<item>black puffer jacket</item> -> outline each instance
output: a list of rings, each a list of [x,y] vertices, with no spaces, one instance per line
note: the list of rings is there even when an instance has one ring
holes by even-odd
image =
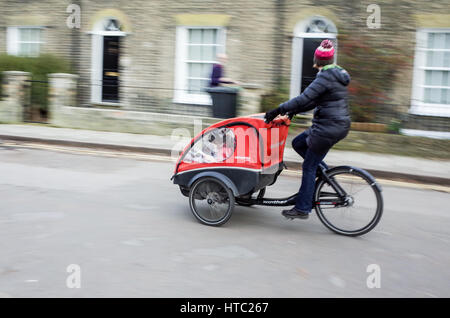
[[[307,141],[310,148],[317,153],[325,153],[336,143],[347,136],[351,123],[347,99],[347,87],[350,81],[350,76],[345,70],[338,66],[334,65],[330,65],[317,74],[316,78],[305,90],[302,94],[280,105],[281,113],[296,113],[305,112],[315,108],[312,125],[307,132],[309,135]]]

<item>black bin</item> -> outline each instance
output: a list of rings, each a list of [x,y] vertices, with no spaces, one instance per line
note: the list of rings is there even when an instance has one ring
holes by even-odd
[[[219,87],[210,87],[205,90],[210,94],[213,103],[212,107],[213,113],[213,117],[218,118],[232,118],[236,117],[237,102],[238,94],[239,89],[230,87],[223,87],[217,86]]]

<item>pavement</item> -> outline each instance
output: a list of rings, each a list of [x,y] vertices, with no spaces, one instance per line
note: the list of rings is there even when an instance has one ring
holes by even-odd
[[[383,183],[384,215],[376,228],[364,236],[353,238],[335,235],[322,225],[314,213],[308,220],[288,221],[280,215],[281,208],[236,206],[229,222],[219,228],[200,225],[190,212],[188,200],[170,180],[174,163],[121,157],[107,157],[91,148],[92,154],[78,153],[78,149],[67,147],[70,152],[47,150],[3,144],[0,148],[0,234],[0,297],[258,297],[450,297],[450,279],[450,215],[444,207],[448,205],[448,193]],[[268,197],[283,197],[298,189],[300,182],[299,177],[282,174],[275,185],[267,188]]]
[[[97,131],[63,128],[58,128],[40,125],[0,125],[0,139],[27,142],[49,143],[59,145],[98,148],[149,153],[157,153],[175,156],[186,146],[193,136],[188,135],[187,130],[183,130],[185,135],[163,136]],[[331,150],[325,159],[329,166],[349,165],[362,168],[369,171],[376,177],[398,180],[406,180],[417,182],[450,186],[450,160],[432,160],[420,158],[381,154],[335,150]],[[295,170],[300,168],[302,160],[294,150],[288,146],[285,151],[284,159],[288,167]]]

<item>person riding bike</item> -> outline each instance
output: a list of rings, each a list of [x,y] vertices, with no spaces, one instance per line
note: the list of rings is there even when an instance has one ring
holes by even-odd
[[[350,82],[350,76],[347,71],[334,63],[334,48],[331,40],[324,40],[316,50],[314,56],[314,65],[319,71],[314,81],[306,88],[302,94],[282,104],[277,108],[267,112],[265,116],[266,122],[271,122],[279,115],[291,114],[291,115],[315,109],[311,127],[296,137],[292,142],[293,149],[304,159],[302,167],[303,172],[301,186],[296,200],[296,204],[291,210],[282,210],[282,215],[289,219],[296,218],[307,219],[312,209],[316,174],[319,164],[327,168],[323,160],[330,149],[338,142],[346,137],[349,131],[351,123],[347,99],[347,87]]]

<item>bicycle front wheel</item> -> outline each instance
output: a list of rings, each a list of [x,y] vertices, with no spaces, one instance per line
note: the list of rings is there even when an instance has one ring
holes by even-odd
[[[321,222],[332,231],[338,234],[349,236],[357,236],[365,234],[372,230],[378,223],[381,218],[383,210],[383,201],[381,193],[379,190],[368,177],[359,171],[348,167],[342,167],[332,171],[327,175],[333,180],[344,190],[347,195],[345,199],[340,198],[335,190],[327,181],[323,179],[318,182],[315,193],[315,210]]]

